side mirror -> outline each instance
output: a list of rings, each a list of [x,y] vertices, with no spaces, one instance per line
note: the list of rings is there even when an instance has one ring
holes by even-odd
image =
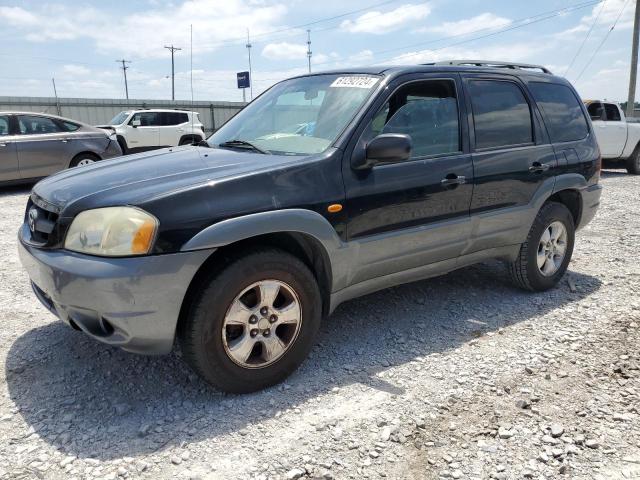
[[[403,162],[410,158],[412,150],[412,140],[410,136],[406,134],[392,133],[378,135],[367,145],[364,158],[359,163],[352,165],[356,169],[368,169],[380,164],[386,164]]]
[[[141,123],[140,119],[134,119],[131,123],[132,127],[135,128],[139,127],[141,124]]]

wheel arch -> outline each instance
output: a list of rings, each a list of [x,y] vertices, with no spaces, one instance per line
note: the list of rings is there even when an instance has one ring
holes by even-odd
[[[582,195],[580,193],[578,189],[566,189],[553,193],[547,200],[547,202],[556,202],[564,205],[571,212],[576,230],[580,223],[582,215],[583,205]]]
[[[181,136],[178,143],[181,145],[183,141],[187,140],[191,140],[192,143],[196,143],[203,140],[203,138],[198,134],[186,134]]]

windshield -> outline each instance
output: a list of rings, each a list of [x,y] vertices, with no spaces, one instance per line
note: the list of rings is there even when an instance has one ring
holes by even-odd
[[[108,122],[109,125],[119,125],[123,123],[128,117],[130,113],[130,112],[123,111],[123,112],[118,113],[115,117]]]
[[[211,147],[230,147],[224,143],[247,142],[268,153],[288,155],[305,155],[323,152],[332,144],[362,106],[380,80],[379,77],[363,75],[317,75],[287,80],[276,85],[245,108],[207,140]]]

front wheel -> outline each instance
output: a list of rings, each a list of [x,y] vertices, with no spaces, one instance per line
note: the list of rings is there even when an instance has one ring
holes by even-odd
[[[524,289],[532,291],[543,291],[555,287],[566,271],[572,255],[575,237],[575,227],[573,217],[570,211],[562,203],[550,202],[544,205],[538,213],[529,232],[527,239],[521,246],[518,257],[515,261],[510,264],[510,273],[515,284]]]
[[[99,159],[94,155],[90,154],[80,154],[75,157],[70,164],[70,167],[85,166],[95,163]]]
[[[318,286],[313,275],[306,265],[297,258],[280,250],[271,249],[258,251],[232,261],[219,273],[202,282],[194,297],[178,332],[180,343],[185,360],[205,381],[222,390],[234,393],[246,393],[262,389],[280,382],[288,376],[303,362],[311,348],[321,320],[321,304]]]

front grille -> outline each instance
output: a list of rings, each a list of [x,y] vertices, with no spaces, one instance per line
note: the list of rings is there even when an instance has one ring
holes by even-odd
[[[25,222],[29,228],[32,242],[37,244],[44,245],[48,244],[51,236],[54,231],[59,215],[57,208],[43,201],[33,194],[28,203],[25,216]]]

